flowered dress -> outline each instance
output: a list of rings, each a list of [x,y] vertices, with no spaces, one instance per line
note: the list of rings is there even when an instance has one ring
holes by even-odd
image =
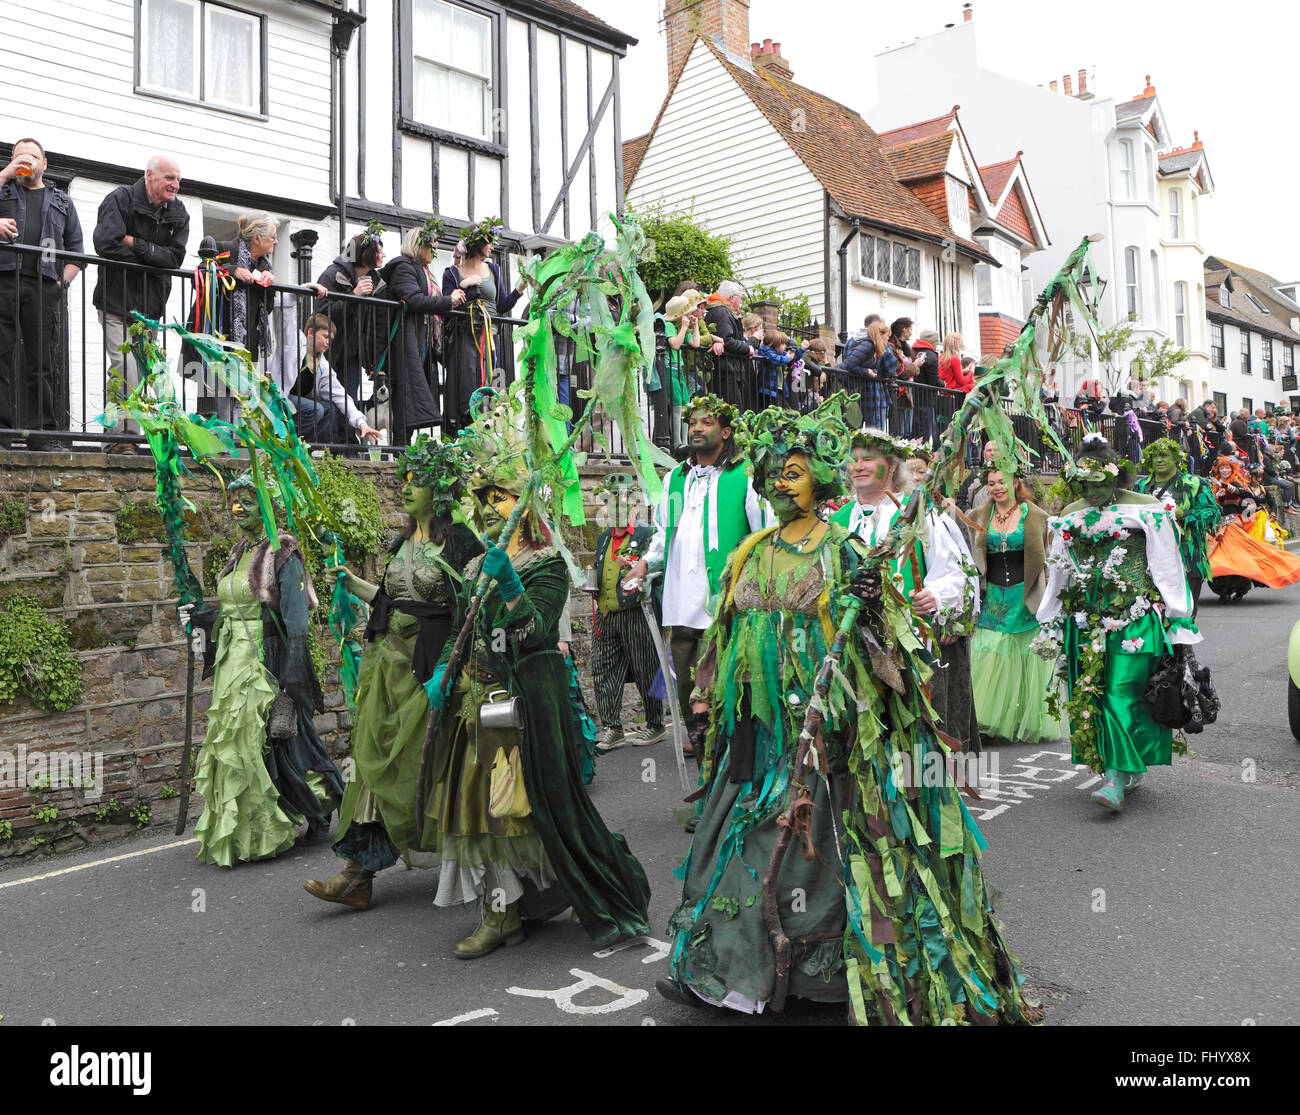
[[[888,636],[850,637],[822,731],[826,760],[799,785],[792,777],[798,739],[813,683],[843,613],[844,591],[866,552],[861,543],[835,524],[812,553],[794,554],[773,544],[774,527],[749,536],[729,563],[723,602],[708,633],[695,681],[711,693],[712,712],[702,776],[708,789],[689,855],[678,874],[684,881],[682,899],[670,922],[673,979],[712,1003],[751,1013],[763,1010],[775,992],[775,956],[763,912],[763,878],[780,831],[776,820],[805,788],[813,804],[807,835],[796,835],[772,886],[784,931],[794,941],[788,994],[817,1001],[849,1001],[851,1018],[859,1024],[1025,1021],[1019,968],[993,919],[978,861],[986,845],[941,762],[946,751],[920,717],[926,712],[921,686],[927,675],[906,606],[893,594],[886,605]],[[895,780],[895,771],[926,769],[927,757],[936,777]]]
[[[1048,559],[1049,579],[1036,617],[1045,627],[1039,648],[1061,653],[1069,696],[1068,704],[1073,758],[1100,773],[1109,769],[1141,774],[1149,766],[1172,763],[1173,731],[1154,722],[1143,694],[1152,673],[1174,644],[1198,643],[1201,637],[1192,619],[1193,602],[1179,547],[1180,540],[1172,500],[1163,504],[1134,492],[1120,492],[1121,502],[1100,508],[1079,501],[1048,523],[1055,536]]]

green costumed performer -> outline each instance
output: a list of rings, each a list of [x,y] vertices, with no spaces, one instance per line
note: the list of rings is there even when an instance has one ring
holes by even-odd
[[[274,857],[294,845],[296,824],[306,818],[309,837],[326,833],[329,815],[343,796],[343,781],[314,728],[313,713],[323,710],[324,702],[307,643],[308,612],[318,603],[300,548],[292,535],[280,533],[276,549],[266,535],[250,473],[229,484],[230,511],[242,535],[218,577],[219,609],[196,609],[192,621],[205,629],[205,675],[213,674],[213,694],[206,733],[196,768],[196,786],[206,805],[194,831],[200,843],[199,860],[231,867],[236,862]]]
[[[756,482],[775,510],[780,523],[745,538],[727,564],[718,612],[707,634],[692,700],[710,710],[702,775],[707,791],[691,850],[679,874],[684,880],[682,900],[671,920],[670,979],[658,982],[660,992],[676,1002],[724,1006],[746,1012],[782,1009],[788,975],[789,994],[815,1001],[848,1001],[853,1021],[894,1024],[1035,1021],[1039,1012],[1022,998],[1019,967],[994,921],[978,861],[985,842],[959,798],[924,690],[932,669],[912,624],[912,609],[894,582],[889,546],[873,552],[844,526],[819,520],[816,507],[841,492],[841,465],[851,449],[840,394],[806,416],[772,407],[753,419],[750,453]],[[801,745],[801,731],[809,709],[819,712],[816,734]],[[785,856],[782,832],[792,832],[796,850]]]
[[[1086,435],[1075,467],[1065,475],[1072,494],[1080,496],[1048,523],[1054,535],[1048,561],[1049,577],[1036,618],[1045,628],[1035,644],[1040,653],[1058,659],[1068,687],[1068,712],[1074,761],[1087,764],[1105,779],[1091,798],[1114,812],[1140,784],[1147,767],[1171,764],[1173,750],[1185,751],[1185,745],[1175,745],[1171,730],[1156,723],[1143,696],[1152,674],[1174,645],[1199,643],[1201,637],[1192,619],[1193,601],[1180,549],[1180,539],[1172,504],[1124,488],[1134,471],[1132,464],[1119,458],[1099,433]],[[1054,694],[1048,707],[1058,707]]]
[[[1177,442],[1169,438],[1160,438],[1147,446],[1143,453],[1143,466],[1147,474],[1138,480],[1135,490],[1162,500],[1172,500],[1180,534],[1180,548],[1192,595],[1194,617],[1199,604],[1199,596],[1204,580],[1210,576],[1209,539],[1218,524],[1221,514],[1211,483],[1187,470],[1187,457]]]
[[[457,445],[420,435],[401,459],[402,504],[408,523],[392,546],[378,586],[346,571],[349,590],[371,604],[351,738],[351,756],[357,772],[343,799],[334,852],[346,861],[342,873],[326,881],[308,880],[304,885],[314,896],[363,910],[370,906],[373,874],[403,858],[410,865],[432,865],[437,848],[436,831],[426,828],[424,841],[417,838],[413,810],[420,759],[431,710],[422,685],[429,680],[450,632],[455,596],[468,560],[483,553],[483,545],[459,517],[458,503],[464,491],[466,458]]]
[[[1046,557],[1050,543],[1047,513],[1034,503],[1028,486],[1014,473],[991,466],[983,471],[982,482],[992,498],[972,512],[973,531],[972,554],[981,578],[981,607],[971,650],[971,678],[980,730],[987,737],[1014,742],[1057,741],[1069,733],[1065,723],[1047,709],[1048,695],[1058,683],[1052,665],[1033,652],[1033,644],[1039,630],[1036,615],[1047,581]]]
[[[566,564],[530,501],[535,498],[526,441],[519,435],[509,397],[480,415],[461,435],[476,464],[469,481],[491,544],[485,555],[468,562],[456,600],[455,627],[463,627],[480,573],[490,581],[468,634],[468,648],[457,671],[443,684],[455,647],[450,639],[426,688],[432,706],[444,710],[430,764],[433,787],[427,810],[442,862],[435,904],[443,906],[482,902],[480,925],[454,947],[457,958],[473,959],[524,939],[524,919],[546,919],[570,904],[594,941],[601,946],[648,932],[649,884],[622,836],[610,832],[586,794],[575,740],[567,666],[557,648],[558,624],[571,590]]]

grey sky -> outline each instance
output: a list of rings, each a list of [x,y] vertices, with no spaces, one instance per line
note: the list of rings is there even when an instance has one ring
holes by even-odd
[[[1300,4],[1244,0],[1229,7],[1204,0],[1095,0],[1083,5],[1025,0],[976,0],[975,7],[980,65],[1036,85],[1085,68],[1093,76],[1093,92],[1122,100],[1138,95],[1149,72],[1176,145],[1188,145],[1198,129],[1215,179],[1216,194],[1202,206],[1202,244],[1208,254],[1216,254],[1289,280],[1300,278],[1296,249],[1300,231],[1285,200],[1296,187],[1297,154],[1285,138],[1290,129],[1288,74],[1294,73],[1294,49],[1300,38]],[[798,81],[865,114],[876,101],[874,54],[961,20],[961,0],[900,0],[894,3],[860,0],[751,0],[750,38],[779,40]],[[628,139],[649,129],[666,91],[667,77],[661,0],[579,0],[588,10],[639,39],[622,68],[623,135]],[[1002,159],[1019,147],[1011,127],[1003,150],[975,153],[980,160]],[[1026,166],[1031,180],[1050,169]]]

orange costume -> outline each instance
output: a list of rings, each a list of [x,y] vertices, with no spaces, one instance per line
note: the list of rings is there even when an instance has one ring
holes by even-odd
[[[1216,496],[1225,516],[1211,544],[1209,555],[1212,578],[1236,576],[1274,588],[1281,588],[1300,581],[1300,558],[1275,545],[1270,545],[1252,536],[1243,523],[1243,503],[1252,497],[1248,490],[1249,481],[1236,458],[1220,457],[1215,464],[1211,479]]]

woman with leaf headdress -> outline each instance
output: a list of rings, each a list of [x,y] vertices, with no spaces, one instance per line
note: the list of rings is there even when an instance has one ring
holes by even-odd
[[[316,731],[313,717],[325,704],[307,643],[308,614],[318,601],[297,540],[281,533],[277,550],[266,536],[251,473],[229,484],[230,510],[241,536],[217,578],[218,609],[196,609],[192,621],[203,633],[205,675],[213,675],[213,693],[206,732],[195,773],[197,789],[206,804],[195,828],[200,860],[230,867],[239,862],[273,857],[295,845],[296,825],[306,818],[308,839],[328,832],[328,817],[343,796],[343,781]]]
[[[424,841],[417,839],[414,808],[419,767],[429,719],[429,707],[423,686],[432,674],[450,632],[454,601],[468,560],[484,552],[480,541],[459,518],[459,501],[464,492],[465,456],[457,445],[421,435],[401,460],[402,506],[408,517],[405,529],[393,543],[378,586],[348,572],[348,589],[371,604],[351,736],[351,756],[357,773],[342,802],[334,853],[346,862],[341,873],[328,881],[307,880],[304,887],[316,897],[365,910],[370,905],[373,875],[404,857],[408,865],[431,866],[437,847],[436,827],[426,825]]]
[[[440,357],[437,332],[433,315],[445,315],[465,303],[465,295],[451,292],[444,296],[439,293],[429,268],[437,249],[443,223],[435,215],[419,227],[408,229],[403,236],[400,255],[389,262],[381,272],[389,298],[403,303],[404,311],[399,328],[388,347],[387,367],[382,370],[392,384],[394,444],[406,444],[414,430],[440,424],[444,418],[439,402],[437,362]]]
[[[349,298],[331,297],[327,303],[328,313],[336,332],[328,354],[329,362],[354,402],[361,400],[363,365],[372,368],[378,355],[375,351],[377,306],[372,303],[355,301]],[[363,231],[350,238],[344,250],[319,274],[318,283],[333,295],[368,297],[374,295],[380,280],[380,271],[384,264],[383,225],[376,219],[370,219]],[[378,313],[384,332],[381,341],[386,340],[388,315]]]
[[[467,315],[456,315],[447,322],[445,362],[446,397],[444,431],[450,433],[465,427],[471,422],[470,401],[473,391],[494,385],[499,358],[496,349],[496,335],[491,315],[508,315],[525,290],[522,273],[518,287],[507,292],[499,266],[491,258],[503,228],[500,218],[488,218],[465,230],[462,238],[466,251],[464,262],[447,268],[443,273],[442,290],[446,296],[458,291],[467,301]]]
[[[820,1002],[846,1002],[857,1024],[1031,1021],[1035,1013],[1021,997],[1019,968],[993,920],[978,861],[985,843],[958,797],[922,688],[930,674],[904,598],[894,586],[886,562],[844,526],[819,520],[816,507],[842,492],[842,463],[850,450],[850,433],[840,416],[847,399],[837,394],[808,416],[771,407],[754,418],[749,446],[754,475],[780,522],[751,535],[733,552],[724,577],[724,594],[695,675],[694,701],[710,715],[702,775],[707,792],[689,855],[678,874],[684,879],[683,898],[671,920],[670,978],[657,985],[666,998],[698,1006],[702,1001],[750,1013],[779,1008],[783,992],[771,916],[793,945],[788,994]],[[826,697],[814,697],[814,682],[855,595],[870,602],[852,627]],[[811,744],[813,768],[802,773],[795,760],[808,706],[817,700],[823,720]],[[795,834],[788,855],[773,855],[787,818]]]
[[[480,925],[454,947],[456,958],[475,959],[523,939],[525,919],[543,920],[571,905],[593,940],[601,947],[648,931],[649,884],[622,836],[609,831],[585,791],[575,742],[566,663],[557,649],[559,620],[569,597],[570,577],[536,509],[523,437],[515,431],[507,401],[482,414],[461,436],[475,461],[468,482],[490,543],[486,554],[468,562],[456,600],[455,627],[462,627],[471,608],[471,590],[482,573],[488,582],[459,671],[444,683],[454,646],[450,640],[426,688],[431,705],[444,710],[430,766],[433,789],[427,807],[442,863],[435,904],[446,907],[482,901]],[[522,496],[527,501],[507,542],[504,529]],[[499,715],[510,702],[519,719]]]

